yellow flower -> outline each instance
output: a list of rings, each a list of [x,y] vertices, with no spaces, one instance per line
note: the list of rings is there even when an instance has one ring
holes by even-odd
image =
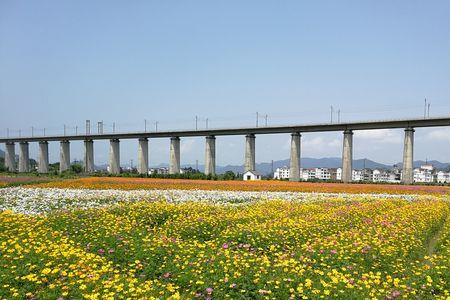
[[[49,268],[44,268],[41,272],[41,274],[45,275],[49,274],[52,270]]]

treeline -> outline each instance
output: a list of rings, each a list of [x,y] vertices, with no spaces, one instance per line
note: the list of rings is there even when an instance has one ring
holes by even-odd
[[[203,180],[238,180],[242,178],[240,176],[231,171],[227,171],[226,173],[222,174],[211,175],[211,174],[207,175],[199,172],[194,173],[172,174],[138,174],[134,172],[124,172],[120,174],[110,174],[106,172],[96,172],[90,175],[92,176],[103,177],[107,176],[108,177],[118,177],[151,178],[180,179]]]

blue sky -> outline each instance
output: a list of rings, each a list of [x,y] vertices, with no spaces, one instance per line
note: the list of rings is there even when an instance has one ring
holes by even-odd
[[[0,135],[5,136],[7,127],[13,133],[30,134],[31,125],[50,134],[61,133],[64,123],[70,128],[82,127],[85,120],[104,121],[110,131],[113,121],[120,131],[143,130],[145,118],[151,128],[156,120],[160,129],[193,128],[196,114],[202,127],[209,118],[210,127],[228,127],[255,124],[255,112],[268,115],[269,124],[328,122],[331,105],[340,110],[342,120],[384,119],[422,116],[424,97],[431,102],[431,116],[450,115],[450,1],[117,1],[16,1],[2,0],[0,4],[0,103],[2,110],[0,121]],[[387,164],[402,160],[402,130],[359,132],[355,133],[355,158],[367,157]],[[430,158],[450,162],[450,130],[443,128],[417,130],[416,159]],[[303,135],[303,157],[341,156],[341,132]],[[257,162],[288,158],[289,135],[257,136]],[[217,140],[217,164],[239,164],[243,162],[244,137],[222,137]],[[204,138],[182,139],[182,163],[204,162]],[[151,140],[150,165],[167,162],[169,140]],[[137,141],[122,141],[121,158],[123,164],[137,159]],[[97,142],[95,150],[96,163],[107,162],[108,142]],[[82,144],[73,142],[72,157],[82,158]],[[58,144],[50,143],[51,161],[58,160]],[[37,156],[37,145],[32,144],[31,155]]]

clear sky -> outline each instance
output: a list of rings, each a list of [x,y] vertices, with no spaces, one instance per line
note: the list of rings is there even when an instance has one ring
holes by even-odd
[[[118,131],[143,130],[146,118],[150,130],[158,120],[160,129],[193,128],[195,116],[199,116],[199,127],[204,125],[207,117],[211,127],[228,127],[254,124],[256,111],[268,116],[268,124],[329,122],[331,105],[341,110],[341,120],[385,119],[423,116],[424,97],[431,103],[430,116],[450,115],[450,1],[379,0],[375,1],[58,1],[33,1],[1,0],[0,5],[0,135],[5,136],[8,127],[11,134],[29,135],[33,125],[37,135],[45,128],[48,134],[61,133],[65,123],[70,131],[83,126],[84,120],[105,121],[107,132],[115,121]],[[403,130],[355,132],[355,158],[367,157],[385,163],[402,161]],[[417,130],[415,159],[431,158],[450,163],[450,130],[443,128]],[[342,133],[303,134],[303,157],[341,157]],[[257,136],[257,162],[289,158],[289,135]],[[217,164],[222,165],[243,163],[244,137],[219,137],[217,141]],[[204,162],[204,138],[182,139],[182,163]],[[169,140],[151,140],[150,165],[168,162]],[[121,158],[123,165],[137,158],[137,141],[122,141]],[[96,143],[95,154],[96,163],[106,163],[108,155],[108,141]],[[82,142],[73,142],[71,158],[82,158]],[[50,143],[50,161],[57,161],[59,156],[58,143]],[[30,148],[32,156],[37,157],[37,144]]]

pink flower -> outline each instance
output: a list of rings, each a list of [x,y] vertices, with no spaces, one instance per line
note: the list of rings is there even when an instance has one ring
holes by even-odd
[[[171,273],[169,272],[167,272],[163,274],[164,279],[165,278],[167,278],[171,277]]]
[[[391,295],[393,295],[391,296],[395,298],[400,296],[400,292],[396,290],[394,290]]]
[[[98,252],[101,256],[102,255],[105,253],[105,250],[103,249],[99,249]]]
[[[235,288],[236,286],[236,284],[234,283],[230,285],[231,288]]]
[[[364,254],[367,254],[371,248],[369,245],[367,245],[360,251]]]
[[[229,247],[228,243],[224,243],[222,246],[223,249],[228,249]]]
[[[333,249],[333,250],[330,251],[331,254],[337,254],[337,251]]]
[[[109,249],[108,252],[110,254],[114,253],[114,249]]]
[[[206,294],[212,294],[213,292],[213,288],[209,287],[204,290],[208,293]]]

